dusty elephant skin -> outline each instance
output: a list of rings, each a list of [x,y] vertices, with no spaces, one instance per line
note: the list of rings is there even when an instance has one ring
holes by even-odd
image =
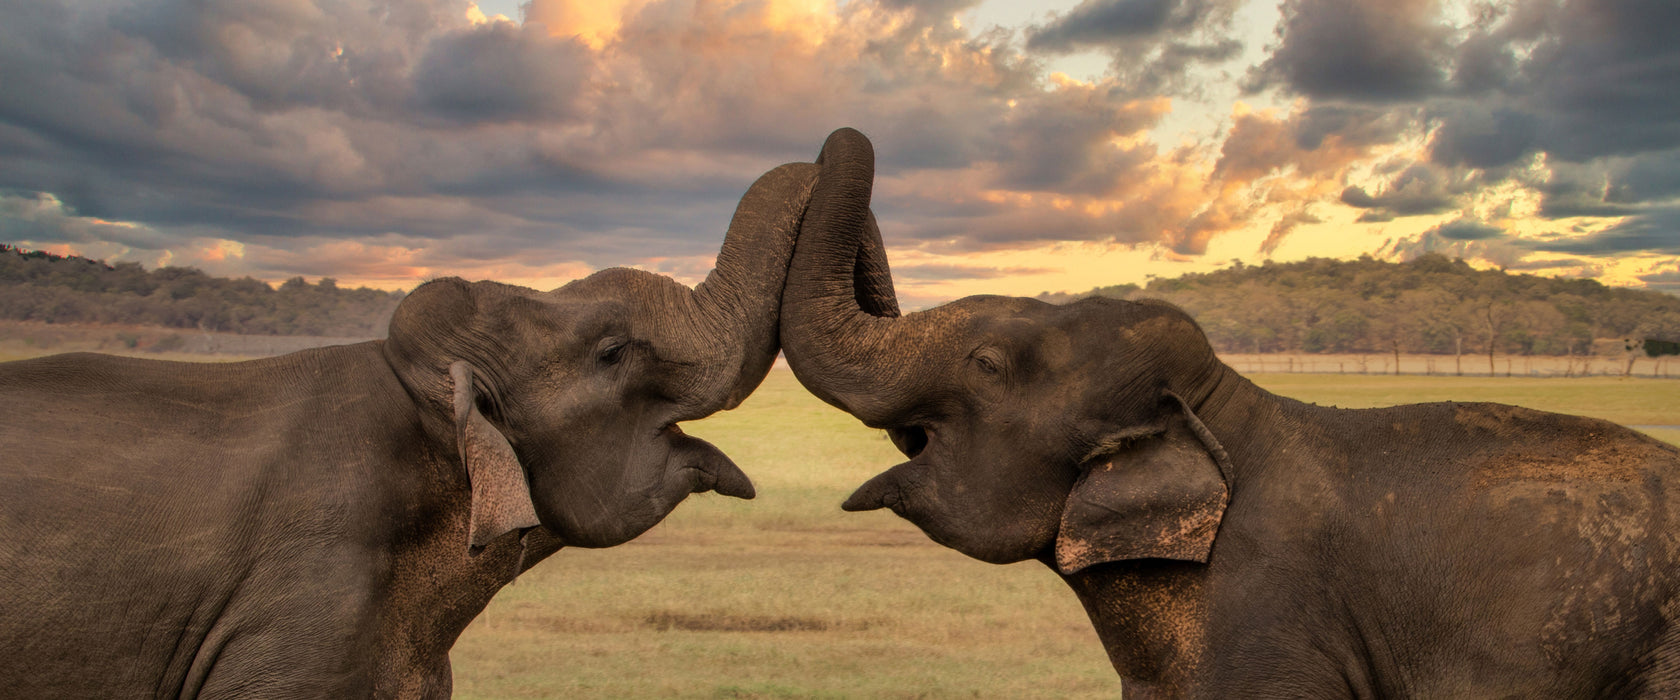
[[[811,392],[888,433],[908,458],[860,487],[843,506],[850,511],[889,507],[943,544],[991,563],[1038,559],[1061,575],[1084,604],[1130,697],[1285,698],[1680,697],[1680,651],[1675,482],[1680,476],[1678,450],[1607,422],[1492,404],[1441,403],[1346,411],[1306,404],[1265,392],[1218,361],[1194,320],[1166,303],[1091,299],[1059,307],[1020,298],[973,297],[898,318],[879,233],[868,210],[874,155],[863,135],[844,129],[829,138],[784,295],[781,338],[791,366]]]
[[[602,548],[624,542],[653,526],[693,491],[752,498],[752,483],[722,453],[675,426],[737,404],[761,382],[776,354],[779,292],[817,166],[792,163],[765,174],[742,199],[712,275],[695,290],[649,272],[611,269],[549,292],[447,278],[422,285],[397,308],[388,339],[233,364],[185,364],[79,354],[0,364],[0,696],[24,698],[434,698],[451,694],[448,649],[503,584],[564,545]]]

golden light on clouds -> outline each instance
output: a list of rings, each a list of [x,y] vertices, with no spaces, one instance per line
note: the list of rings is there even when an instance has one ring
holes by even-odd
[[[1176,3],[1172,21],[1149,27],[1058,26],[1068,43],[1035,47],[1078,3],[991,27],[984,4],[858,0],[478,0],[463,7],[414,8],[416,22],[367,25],[354,2],[289,14],[264,39],[226,47],[230,55],[169,62],[143,52],[128,57],[180,79],[173,116],[124,152],[167,152],[179,167],[155,189],[114,167],[70,178],[55,168],[121,149],[71,149],[37,164],[45,183],[113,178],[98,191],[59,194],[102,216],[81,216],[46,185],[0,196],[0,223],[15,222],[13,240],[112,259],[201,265],[214,272],[278,281],[295,274],[403,289],[430,275],[459,274],[549,286],[610,265],[636,266],[696,282],[725,227],[730,195],[779,161],[809,159],[830,129],[854,125],[877,146],[876,208],[893,254],[905,258],[907,293],[925,299],[991,291],[1010,293],[1073,290],[1243,262],[1376,254],[1398,259],[1432,250],[1536,270],[1554,263],[1624,283],[1674,262],[1674,247],[1644,243],[1680,216],[1664,160],[1639,158],[1610,136],[1643,130],[1601,128],[1606,155],[1549,156],[1532,142],[1557,126],[1541,104],[1508,91],[1487,100],[1400,70],[1385,88],[1357,60],[1365,40],[1296,16],[1326,3]],[[1442,26],[1483,31],[1464,11],[1421,0],[1385,8],[1360,0],[1345,5],[1394,47],[1420,47]],[[326,46],[333,60],[299,74],[297,56],[319,57]],[[1517,64],[1544,58],[1528,42],[1509,55]],[[218,36],[249,32],[247,23],[229,17]],[[150,124],[146,115],[123,113],[115,123]],[[389,66],[345,59],[390,54]],[[125,221],[169,211],[168,223]],[[1444,52],[1430,72],[1464,58]],[[83,111],[125,107],[92,99]],[[1099,60],[1089,72],[1064,57]]]
[[[532,0],[526,7],[525,21],[543,24],[552,36],[575,38],[591,48],[598,51],[617,36],[625,16],[638,10],[646,4],[646,0],[590,0],[582,2],[571,0]]]
[[[693,8],[696,13],[718,18],[740,30],[756,30],[797,37],[810,44],[821,44],[839,21],[833,2],[826,0],[697,0]],[[618,37],[627,19],[650,4],[649,0],[532,0],[526,7],[526,21],[544,24],[551,36],[572,37],[599,52]],[[661,8],[659,12],[670,12],[669,8]]]
[[[211,261],[220,262],[243,258],[245,253],[245,244],[236,241],[226,240],[216,240],[198,254],[197,258],[204,261]]]
[[[805,43],[816,45],[822,44],[838,25],[838,19],[833,2],[829,0],[771,0],[763,3],[763,27],[773,32],[799,36]]]
[[[465,15],[468,22],[474,25],[486,24],[492,22],[512,22],[513,20],[504,14],[486,15],[476,2],[469,2]],[[342,49],[340,48],[335,58],[342,54]]]

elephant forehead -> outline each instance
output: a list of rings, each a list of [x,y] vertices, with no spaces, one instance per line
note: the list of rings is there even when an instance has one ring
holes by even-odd
[[[690,290],[669,277],[646,271],[630,268],[609,268],[563,286],[554,292],[557,296],[584,299],[613,299],[635,306],[654,304],[667,304]]]
[[[954,301],[949,305],[962,307],[975,314],[998,318],[1008,318],[1015,317],[1033,320],[1036,314],[1051,307],[1044,302],[1029,298],[992,295],[976,295]]]
[[[1075,362],[1078,355],[1075,350],[1074,335],[1067,330],[1057,327],[1045,327],[1038,335],[1036,342],[1036,352],[1047,369],[1054,371],[1064,368]]]
[[[1047,325],[1032,320],[1032,326],[1024,327],[1020,337],[1029,344],[1033,355],[1043,367],[1049,371],[1066,368],[1070,364],[1074,363],[1074,336],[1061,327]]]

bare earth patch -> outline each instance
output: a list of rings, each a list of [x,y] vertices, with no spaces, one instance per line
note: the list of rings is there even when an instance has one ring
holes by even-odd
[[[673,611],[660,611],[649,614],[642,623],[658,631],[741,632],[821,632],[833,630],[861,631],[869,628],[869,623],[860,621],[843,623],[811,617],[716,614],[692,614]]]

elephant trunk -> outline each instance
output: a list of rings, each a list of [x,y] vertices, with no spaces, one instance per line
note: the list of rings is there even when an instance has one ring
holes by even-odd
[[[688,321],[671,325],[671,332],[683,334],[689,357],[700,358],[691,365],[704,375],[694,379],[693,392],[685,395],[696,417],[737,406],[765,377],[779,350],[778,323],[781,295],[803,212],[816,180],[817,166],[809,163],[787,163],[764,174],[751,186],[738,205],[711,273],[691,292],[684,291],[671,316]]]
[[[953,344],[937,330],[949,323],[950,312],[940,308],[900,318],[881,237],[869,208],[874,168],[873,150],[867,138],[853,129],[841,129],[831,134],[818,158],[819,177],[806,212],[783,297],[781,339],[791,367],[801,382],[817,396],[874,426],[894,425],[902,412],[926,393],[918,367],[941,361]]]

